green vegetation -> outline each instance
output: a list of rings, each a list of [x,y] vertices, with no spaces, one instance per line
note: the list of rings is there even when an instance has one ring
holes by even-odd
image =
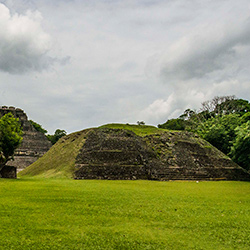
[[[62,137],[43,157],[42,157],[28,167],[20,173],[20,176],[24,175],[33,176],[35,175],[50,178],[48,177],[59,178],[65,177],[72,178],[72,170],[74,167],[75,159],[78,153],[84,142],[85,136],[88,130],[78,132]]]
[[[158,126],[159,128],[173,130],[183,130],[185,129],[185,125],[186,125],[184,120],[179,118],[175,119],[171,119],[167,121],[163,124],[161,125],[160,123]]]
[[[51,142],[53,146],[60,138],[61,138],[67,134],[65,130],[63,130],[57,129],[54,134],[55,135],[47,135],[47,137]]]
[[[232,155],[232,159],[243,167],[248,170],[250,170],[250,163],[249,165],[250,157],[250,121],[247,121],[249,122],[243,124],[243,125],[236,128],[236,139],[232,147],[230,154]]]
[[[19,250],[28,249],[32,250],[43,249],[139,249],[228,249],[249,249],[250,241],[250,184],[245,182],[163,182],[141,181],[109,181],[87,180],[83,181],[48,179],[22,178],[15,180],[0,179],[0,248],[4,250],[11,249]]]
[[[145,125],[139,125],[121,124],[117,124],[113,123],[115,124],[109,124],[98,127],[101,128],[107,128],[118,129],[122,129],[129,130],[140,136],[144,136],[157,133],[161,133],[165,131],[162,129],[157,128],[153,126]]]
[[[14,154],[15,149],[19,146],[22,140],[22,131],[21,126],[18,119],[14,118],[14,116],[10,113],[8,113],[0,118],[0,170],[3,165],[5,165],[8,161],[12,159]]]
[[[206,140],[216,147],[220,150],[227,155],[229,155],[231,148],[236,137],[236,128],[241,125],[240,118],[238,114],[227,114],[229,115],[218,116],[209,119],[197,125],[196,129],[194,131],[204,139]]]

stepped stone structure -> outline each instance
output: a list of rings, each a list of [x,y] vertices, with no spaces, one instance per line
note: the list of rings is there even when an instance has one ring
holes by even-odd
[[[13,113],[14,117],[19,119],[20,122],[23,129],[23,140],[21,144],[15,153],[14,157],[14,161],[10,161],[6,164],[17,168],[17,172],[22,170],[34,162],[45,153],[49,150],[52,145],[48,140],[44,134],[36,130],[28,120],[28,118],[24,111],[21,109],[13,107],[2,106],[0,109],[0,117],[8,113]]]
[[[75,178],[80,179],[148,179],[147,163],[149,159],[148,158],[154,153],[147,146],[146,142],[142,140],[139,136],[136,136],[133,132],[125,130],[118,130],[102,129],[100,130],[94,130],[89,133],[86,141],[76,159],[76,167]]]
[[[250,181],[250,174],[239,166],[217,149],[207,142],[189,132],[174,132],[168,131],[157,134],[148,135],[143,137],[138,136],[131,131],[119,129],[106,129],[94,129],[89,132],[85,142],[76,159],[74,175],[74,179],[139,179],[162,180],[237,180]]]

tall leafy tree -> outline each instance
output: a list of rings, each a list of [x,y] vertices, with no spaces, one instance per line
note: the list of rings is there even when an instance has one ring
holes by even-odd
[[[195,128],[194,133],[195,131],[198,135],[206,140],[216,147],[224,153],[229,154],[231,147],[236,136],[236,132],[235,130],[240,124],[241,126],[241,120],[239,115],[237,114],[231,114],[227,115],[219,116],[212,118],[211,118],[201,123]]]
[[[55,144],[59,139],[67,134],[65,130],[57,129],[54,134],[55,135],[47,135],[48,140],[50,140],[52,144]]]
[[[235,113],[240,115],[241,116],[242,116],[248,112],[250,112],[250,105],[248,101],[247,100],[239,99],[230,99],[232,100],[227,100],[219,104],[215,107],[214,112],[217,114],[230,114]]]
[[[234,161],[240,165],[247,170],[250,170],[250,121],[247,122],[236,128],[236,138],[231,149],[230,155]]]
[[[13,159],[14,152],[15,150],[20,144],[22,140],[22,135],[23,133],[18,119],[14,118],[13,114],[9,113],[0,118],[0,170],[9,160]]]

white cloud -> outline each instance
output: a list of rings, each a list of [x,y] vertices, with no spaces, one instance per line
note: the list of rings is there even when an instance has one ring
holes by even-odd
[[[219,95],[235,95],[240,98],[244,98],[249,99],[249,84],[250,46],[250,18],[249,5],[246,0],[242,0],[240,4],[236,4],[232,1],[224,2],[214,2],[204,1],[205,4],[198,5],[196,9],[196,16],[192,19],[190,27],[186,27],[185,31],[179,38],[174,40],[171,45],[166,47],[162,52],[154,55],[148,62],[149,76],[158,74],[167,88],[171,87],[172,89],[169,95],[165,98],[157,98],[141,112],[150,122],[154,121],[163,122],[168,119],[179,116],[186,108],[199,109],[201,102],[211,99],[215,96]]]
[[[189,89],[191,90],[186,89],[187,92],[183,91],[176,91],[171,94],[166,100],[164,99],[157,99],[146,108],[142,111],[140,115],[148,122],[146,123],[155,124],[162,123],[166,121],[167,119],[176,118],[180,116],[187,108],[196,109],[198,109],[200,104],[207,96],[203,93],[199,91],[193,89]]]
[[[32,12],[28,11],[22,15],[17,13],[11,14],[9,9],[3,4],[0,4],[0,38],[1,36],[0,45],[0,70],[11,73],[22,73],[30,71],[40,71],[47,68],[52,64],[53,60],[48,54],[51,46],[51,39],[49,35],[44,31],[41,25],[42,19],[41,14],[37,11]]]
[[[225,72],[229,66],[232,71],[232,66],[238,63],[237,58],[240,52],[240,48],[243,46],[250,52],[250,21],[249,23],[250,14],[230,21],[226,20],[220,23],[216,20],[209,24],[201,25],[192,32],[173,44],[169,49],[166,54],[161,60],[162,65],[160,69],[163,77],[174,79],[187,80],[194,78],[202,78],[208,76],[214,72],[218,75],[225,73]],[[235,67],[234,72],[239,69]]]

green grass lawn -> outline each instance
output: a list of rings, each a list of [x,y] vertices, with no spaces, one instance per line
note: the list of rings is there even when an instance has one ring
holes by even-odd
[[[0,179],[0,249],[150,249],[250,249],[250,183],[244,182],[165,182],[143,181],[112,181],[53,179],[22,178],[15,180]]]

